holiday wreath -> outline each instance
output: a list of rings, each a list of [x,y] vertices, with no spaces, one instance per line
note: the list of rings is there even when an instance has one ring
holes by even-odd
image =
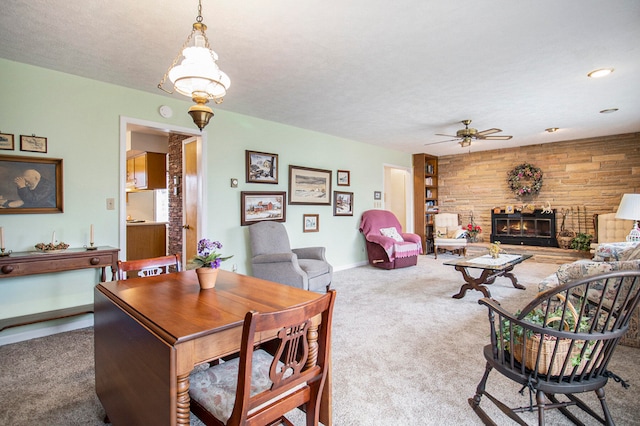
[[[539,192],[542,186],[542,181],[543,173],[539,168],[527,163],[523,163],[514,168],[513,170],[508,173],[508,184],[510,188],[515,194],[517,196],[535,195]]]

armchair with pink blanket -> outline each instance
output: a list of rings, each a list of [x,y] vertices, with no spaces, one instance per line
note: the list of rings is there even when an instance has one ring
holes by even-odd
[[[422,253],[421,237],[416,234],[402,232],[402,227],[393,213],[385,210],[369,210],[364,212],[361,219],[360,232],[364,234],[369,263],[373,266],[385,269],[392,269],[417,265],[417,255]]]

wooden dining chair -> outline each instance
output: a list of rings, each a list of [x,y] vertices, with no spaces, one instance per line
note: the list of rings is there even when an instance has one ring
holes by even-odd
[[[129,276],[133,276],[144,277],[158,275],[171,272],[170,268],[174,266],[176,273],[182,270],[180,254],[174,254],[165,256],[127,261],[122,261],[118,260],[117,264],[118,268],[118,280],[125,280]]]
[[[193,372],[190,377],[191,410],[204,424],[222,426],[292,424],[284,415],[294,409],[305,406],[307,425],[318,425],[320,402],[329,364],[329,358],[332,315],[336,293],[334,289],[311,302],[281,311],[264,313],[248,312],[245,317],[243,329],[240,356],[207,369]],[[256,340],[268,333],[277,333],[275,338],[256,349]],[[321,322],[316,330],[314,318],[321,316]]]

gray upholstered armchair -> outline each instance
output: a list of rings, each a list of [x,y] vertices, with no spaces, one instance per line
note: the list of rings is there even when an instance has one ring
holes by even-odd
[[[325,260],[325,247],[312,247],[291,249],[287,232],[283,224],[271,221],[262,221],[249,226],[249,232],[252,255],[251,259],[253,276],[307,290],[322,292],[329,290],[332,278],[333,267]]]

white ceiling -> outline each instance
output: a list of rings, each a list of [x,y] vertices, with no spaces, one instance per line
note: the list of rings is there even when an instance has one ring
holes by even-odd
[[[219,56],[218,65],[233,81],[223,104],[213,107],[412,153],[423,152],[440,155],[468,152],[455,142],[424,145],[448,139],[435,133],[454,134],[468,118],[479,131],[495,127],[514,138],[509,141],[474,141],[469,150],[475,151],[640,131],[640,0],[548,0],[526,1],[500,0],[386,0],[203,0],[203,15],[209,40]],[[0,57],[154,93],[163,94],[156,86],[188,35],[197,14],[197,0],[29,0],[2,0],[0,19]],[[603,67],[615,67],[615,72],[607,78],[589,79],[586,72]],[[620,108],[615,114],[599,114],[599,110]],[[553,134],[543,132],[548,126],[562,129]]]

